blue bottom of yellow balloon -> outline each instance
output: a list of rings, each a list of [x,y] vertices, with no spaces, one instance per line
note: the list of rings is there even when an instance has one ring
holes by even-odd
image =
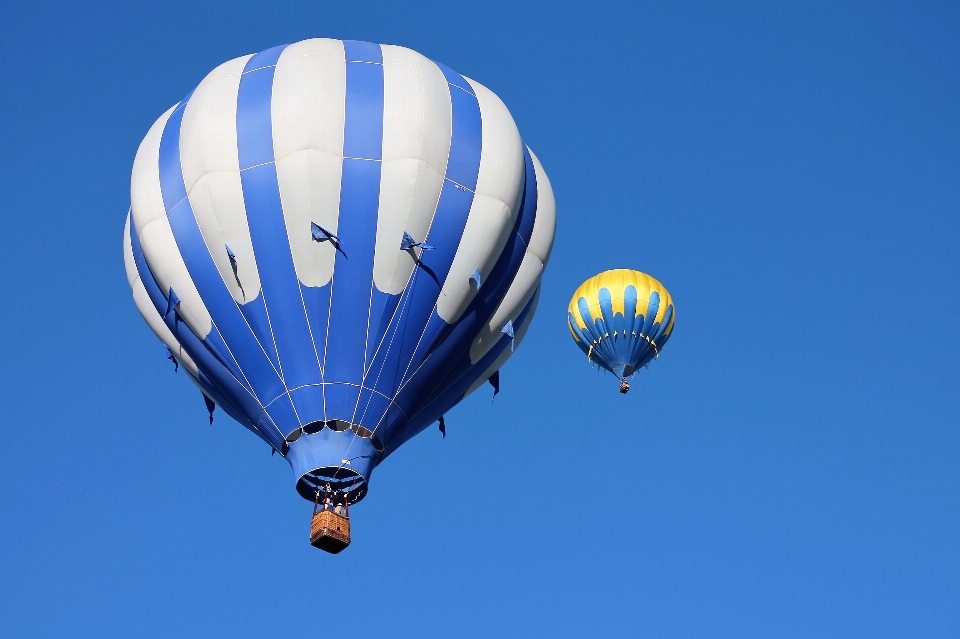
[[[322,499],[328,484],[330,491],[342,491],[352,503],[356,503],[366,495],[369,476],[382,457],[376,439],[359,435],[356,431],[361,428],[342,422],[332,421],[312,433],[308,427],[292,441],[288,442],[288,450],[285,456],[297,478],[296,488],[299,494],[310,501],[314,501],[318,490]]]

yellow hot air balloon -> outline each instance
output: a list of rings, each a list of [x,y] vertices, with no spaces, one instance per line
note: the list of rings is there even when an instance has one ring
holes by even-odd
[[[673,331],[676,312],[670,294],[658,280],[644,273],[628,269],[613,269],[599,274],[587,280],[574,293],[568,308],[568,325],[576,343],[592,363],[615,374],[621,382],[620,391],[625,394],[630,388],[626,378],[658,357]]]

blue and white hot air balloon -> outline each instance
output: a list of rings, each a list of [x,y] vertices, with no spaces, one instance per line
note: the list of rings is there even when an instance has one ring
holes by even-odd
[[[555,203],[549,180],[535,155],[524,145],[508,109],[489,89],[407,48],[354,41],[312,39],[231,60],[216,68],[187,96],[158,119],[140,144],[131,175],[131,206],[124,235],[125,266],[139,312],[207,397],[282,454],[293,468],[298,493],[312,501],[331,488],[353,504],[365,495],[371,472],[390,453],[433,422],[498,371],[522,339],[536,308],[540,282],[554,239]]]

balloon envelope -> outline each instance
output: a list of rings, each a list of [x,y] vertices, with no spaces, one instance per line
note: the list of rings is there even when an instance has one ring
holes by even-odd
[[[568,309],[568,326],[576,343],[592,363],[615,374],[620,379],[626,378],[658,356],[672,333],[676,313],[670,295],[659,281],[641,272],[627,269],[616,269],[606,271],[587,280],[575,291]]]
[[[530,325],[554,236],[555,206],[551,186],[536,156],[523,143],[508,109],[489,89],[405,47],[316,38],[238,58],[215,68],[192,92],[159,118],[140,145],[133,167],[124,249],[128,277],[139,312],[207,397],[285,456],[294,470],[298,491],[308,500],[328,482],[356,501],[364,496],[372,468],[404,442],[432,423],[501,368]]]

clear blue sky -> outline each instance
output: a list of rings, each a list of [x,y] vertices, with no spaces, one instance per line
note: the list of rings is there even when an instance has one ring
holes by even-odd
[[[960,5],[953,3],[526,3],[524,2],[4,3],[0,11],[0,190],[0,330],[2,334],[0,504],[0,635],[11,637],[290,637],[342,635],[373,637],[960,637],[960,301]],[[306,542],[310,506],[295,493],[289,465],[223,414],[209,427],[199,391],[173,369],[133,305],[122,266],[121,239],[134,152],[151,123],[223,60],[318,35],[405,45],[484,83],[501,96],[552,179],[558,203],[558,232],[536,320],[523,346],[502,372],[502,392],[493,403],[484,389],[447,414],[447,439],[431,428],[389,459],[374,473],[369,497],[353,510],[354,544],[338,557],[319,552]],[[573,289],[593,273],[612,267],[640,268],[663,281],[677,301],[678,318],[671,344],[624,398],[612,377],[592,371],[566,331],[565,308]],[[505,474],[523,489],[490,491]]]

